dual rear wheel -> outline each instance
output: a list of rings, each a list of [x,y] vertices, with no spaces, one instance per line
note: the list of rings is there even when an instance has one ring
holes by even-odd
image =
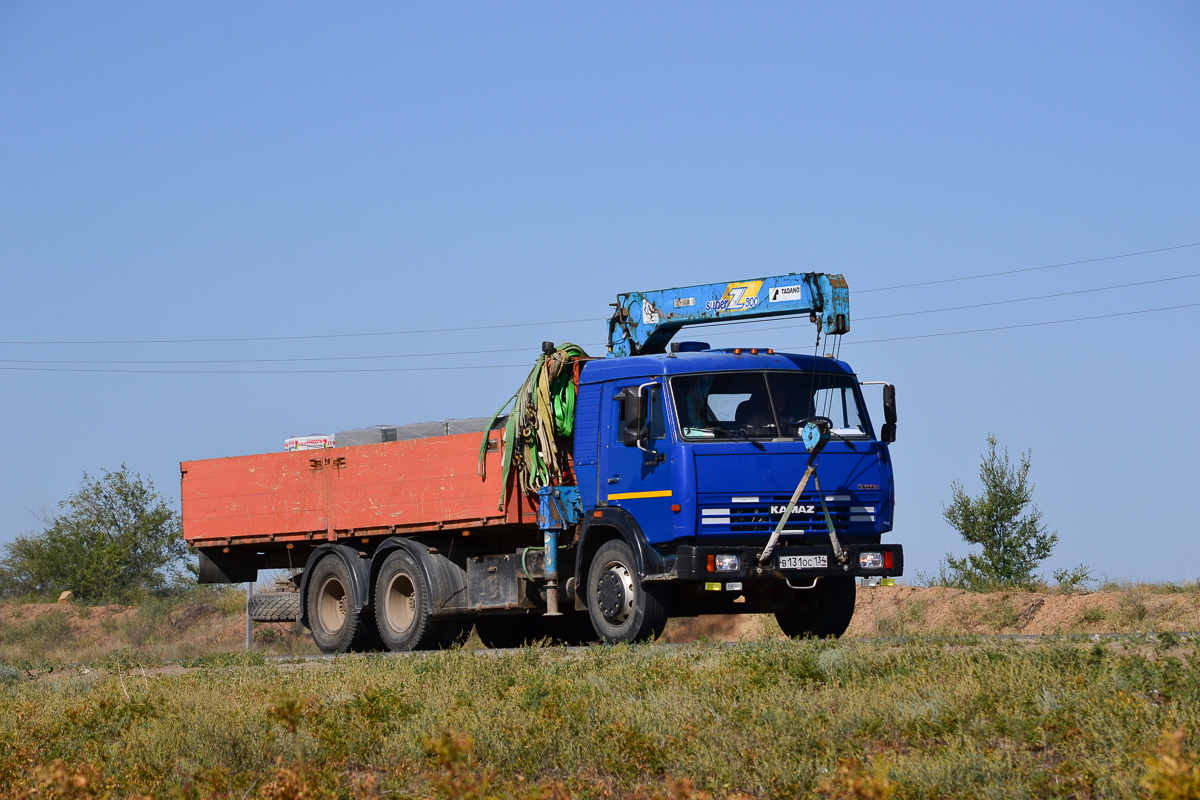
[[[396,549],[387,555],[380,568],[375,583],[375,618],[381,638],[389,650],[402,652],[448,648],[465,640],[471,629],[471,620],[434,619],[430,588],[425,573],[413,555],[404,549]]]
[[[415,558],[402,548],[387,554],[376,578],[373,611],[355,594],[358,590],[347,567],[339,557],[330,555],[317,562],[308,580],[307,605],[310,628],[316,644],[325,653],[359,652],[383,649],[402,652],[446,648],[465,640],[471,629],[470,620],[434,619],[427,580]]]
[[[379,635],[372,615],[359,610],[353,580],[349,570],[342,560],[334,556],[327,556],[316,563],[308,579],[307,592],[307,604],[310,629],[317,646],[325,653],[359,652],[377,649],[379,645]]]

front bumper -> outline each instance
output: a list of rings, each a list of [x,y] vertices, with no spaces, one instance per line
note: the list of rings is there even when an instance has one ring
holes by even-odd
[[[758,559],[764,547],[726,546],[700,546],[682,545],[678,546],[674,572],[678,580],[753,580],[779,578],[790,579],[825,576],[884,577],[895,577],[903,574],[903,546],[898,544],[842,545],[847,558],[844,565],[834,558],[832,545],[819,545],[780,545],[773,550],[767,564],[759,565]],[[796,556],[825,556],[825,566],[807,566],[803,568],[781,568],[781,559]],[[867,569],[860,566],[859,553],[890,554],[891,568]],[[709,555],[738,555],[739,569],[718,571],[709,569]]]

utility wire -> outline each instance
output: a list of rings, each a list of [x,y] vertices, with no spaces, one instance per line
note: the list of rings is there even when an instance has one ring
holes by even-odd
[[[0,345],[103,345],[158,344],[227,343],[310,340],[395,336],[421,334],[471,331],[571,324],[583,322],[596,322],[595,318],[583,318],[542,322],[513,323],[489,325],[374,332],[248,337],[158,339],[102,340],[26,340],[0,341]]]
[[[301,363],[380,360],[508,353],[531,353],[535,348],[526,346],[514,348],[355,356],[230,359],[111,360],[0,359],[0,364],[29,365],[178,365]],[[1182,280],[1200,277],[1200,272],[1187,275],[1057,293],[935,309],[856,318],[855,322],[921,315],[1093,293]],[[762,331],[794,329],[794,324],[751,328],[740,335],[753,335]],[[587,342],[582,347],[604,348],[606,342]],[[693,326],[701,329],[729,322]]]
[[[211,374],[244,375],[368,373],[442,371],[464,370],[529,368],[527,363],[523,364],[377,368],[323,369],[243,370],[175,369],[158,370],[154,369],[104,368],[0,366],[0,371],[120,373],[169,374]],[[1200,307],[1200,302],[1163,307],[1021,324],[916,335],[881,338],[845,343],[851,345],[924,339],[1045,326],[1146,314]],[[788,349],[801,350],[806,346],[796,346]]]
[[[289,363],[302,362],[351,361],[438,357],[523,352],[533,354],[539,352],[538,348],[527,346],[516,348],[378,355],[239,359],[179,359],[157,360],[59,360],[37,359],[0,359],[0,364],[90,365],[184,365],[227,364]]]
[[[415,372],[520,368],[529,370],[529,362],[520,364],[489,364],[479,365],[378,368],[315,369],[243,370],[195,369],[166,369],[102,368],[92,369],[73,367],[22,367],[0,366],[0,371],[20,371],[82,373],[128,373],[151,374],[211,374],[234,375],[314,374]]]
[[[103,345],[224,343],[315,340],[393,336],[547,326],[605,321],[590,317],[565,320],[487,325],[374,332],[247,337],[220,337],[164,339],[88,340],[22,340],[0,341],[0,345]],[[855,295],[891,290],[973,280],[984,278],[1024,273],[1166,252],[1200,246],[1199,242],[1101,257],[1019,269],[896,285],[855,290]]]
[[[1200,307],[1200,303],[1191,303],[1172,306],[1063,319],[1010,325],[926,334],[882,338],[849,342],[848,345],[853,345],[934,338],[979,333],[1010,330],[1062,324],[1093,320],[1106,319],[1183,309]]]
[[[1185,275],[1108,286],[1011,299],[907,312],[900,312],[892,314],[858,317],[852,317],[852,323],[901,317],[914,316],[987,307],[1100,292],[1189,279],[1200,277],[1200,273],[1193,273]],[[770,326],[750,328],[748,332],[752,334],[761,331],[791,329],[792,325],[774,325]],[[710,326],[724,325],[740,321],[733,319],[693,326],[695,328],[706,328]]]
[[[1200,246],[1199,242],[1175,246],[1095,258],[1053,264],[1026,268],[927,281],[864,289],[856,289],[855,293],[860,294],[926,286],[1032,272],[1084,264],[1093,263],[1196,247]]]

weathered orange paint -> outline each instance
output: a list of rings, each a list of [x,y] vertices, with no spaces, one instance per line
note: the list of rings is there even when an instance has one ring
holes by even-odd
[[[346,536],[463,528],[537,521],[529,503],[522,497],[511,498],[504,511],[497,508],[501,497],[499,450],[490,448],[486,458],[486,478],[480,478],[476,469],[481,435],[472,433],[340,448],[276,453],[184,462],[180,465],[184,539],[194,546],[333,539]],[[490,437],[499,445],[498,431]]]

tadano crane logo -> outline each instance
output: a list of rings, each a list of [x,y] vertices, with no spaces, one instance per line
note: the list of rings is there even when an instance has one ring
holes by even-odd
[[[758,295],[763,283],[762,279],[754,281],[743,281],[729,283],[721,299],[708,301],[705,306],[705,311],[741,311],[756,307],[760,301]]]

